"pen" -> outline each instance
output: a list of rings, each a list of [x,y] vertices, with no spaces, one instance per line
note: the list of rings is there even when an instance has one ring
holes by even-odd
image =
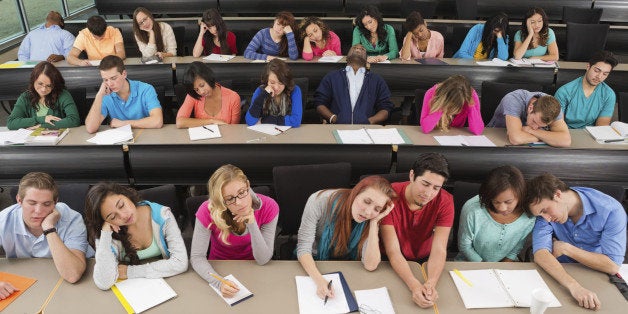
[[[332,280],[330,280],[327,286],[328,291],[330,289],[332,284]],[[324,300],[324,304],[325,306],[328,300],[328,295],[326,295]]]
[[[220,282],[233,288],[237,288],[238,287],[234,284],[217,275],[213,273],[210,273],[210,275],[220,281]]]
[[[285,133],[283,132],[285,131],[277,127],[273,128],[281,133]]]
[[[203,126],[201,127],[213,133],[216,133],[214,131],[206,126]]]
[[[453,269],[454,273],[467,284],[471,287],[474,285],[457,269]]]
[[[612,139],[608,140],[604,140],[604,143],[621,142],[622,142],[626,139]]]

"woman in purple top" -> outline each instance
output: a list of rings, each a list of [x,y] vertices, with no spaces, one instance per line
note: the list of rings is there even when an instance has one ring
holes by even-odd
[[[299,27],[301,38],[303,42],[302,58],[306,60],[311,60],[315,56],[337,56],[341,55],[341,45],[339,37],[332,31],[328,27],[320,18],[313,16],[307,17],[300,23]]]
[[[217,169],[209,179],[208,188],[210,198],[201,205],[196,214],[196,221],[192,239],[190,259],[192,266],[197,273],[211,285],[220,290],[224,297],[232,297],[240,290],[235,283],[224,284],[212,276],[215,272],[208,260],[250,260],[254,259],[260,266],[265,264],[272,258],[275,233],[279,210],[277,203],[271,198],[260,194],[256,194],[251,190],[249,181],[241,169],[235,166],[228,164]]]

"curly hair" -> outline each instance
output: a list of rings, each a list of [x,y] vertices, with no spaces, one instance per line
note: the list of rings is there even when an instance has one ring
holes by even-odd
[[[312,24],[313,24],[317,25],[320,29],[322,33],[322,39],[326,41],[330,40],[330,33],[329,35],[330,30],[328,26],[323,22],[323,20],[318,17],[314,16],[311,16],[304,18],[299,25],[300,36],[301,40],[304,40],[307,35],[306,28]]]
[[[528,10],[522,22],[521,31],[521,38],[524,39],[528,36],[527,20],[533,16],[533,15],[538,14],[542,17],[543,26],[539,32],[539,39],[538,46],[546,46],[549,35],[549,27],[548,16],[542,8],[538,7],[533,7]],[[527,49],[533,49],[532,40]]]
[[[365,26],[362,21],[364,17],[369,16],[377,21],[377,27],[376,32],[378,37],[378,41],[386,42],[387,38],[387,33],[384,27],[383,17],[381,13],[376,6],[368,5],[361,10],[355,19],[354,23],[359,29],[363,36],[371,41],[371,33]]]

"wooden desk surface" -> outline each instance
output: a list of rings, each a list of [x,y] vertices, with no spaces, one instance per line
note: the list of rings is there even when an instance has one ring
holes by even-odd
[[[41,259],[37,258],[29,259],[18,259],[0,258],[0,269],[4,272],[37,279],[37,281],[9,305],[2,313],[36,313],[40,308],[60,278],[61,278],[51,259]]]
[[[447,262],[437,287],[440,299],[437,303],[440,313],[460,313],[466,311],[464,304],[450,275],[449,271],[455,268],[462,270],[485,269],[493,268],[498,269],[536,269],[557,299],[561,302],[562,306],[557,308],[548,308],[546,313],[593,313],[591,310],[581,308],[571,296],[568,290],[563,287],[547,273],[534,263],[482,263],[460,262]],[[568,273],[586,288],[595,292],[602,303],[601,310],[595,313],[625,313],[628,303],[617,289],[609,280],[606,274],[589,269],[579,264],[563,264]],[[495,309],[475,309],[467,311],[474,314],[493,313],[529,313],[529,308],[497,308]]]

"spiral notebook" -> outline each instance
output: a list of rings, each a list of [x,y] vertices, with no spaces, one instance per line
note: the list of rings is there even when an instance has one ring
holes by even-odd
[[[550,290],[540,275],[537,270],[514,270],[485,269],[481,270],[461,270],[459,275],[454,271],[449,272],[467,309],[482,308],[523,307],[530,307],[532,291],[537,288],[542,288]],[[560,307],[561,305],[557,298],[552,294],[552,300],[549,307]]]

